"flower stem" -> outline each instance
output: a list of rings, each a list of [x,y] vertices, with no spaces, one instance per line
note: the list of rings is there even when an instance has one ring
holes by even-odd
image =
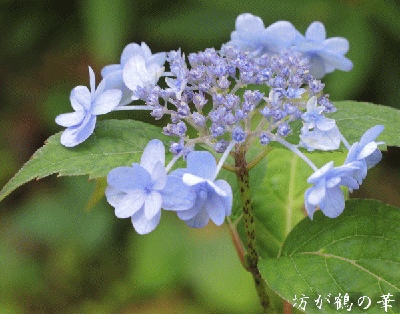
[[[235,165],[237,169],[236,175],[237,175],[238,186],[241,197],[241,202],[247,242],[247,253],[245,257],[245,267],[253,276],[255,287],[259,297],[264,313],[275,313],[270,302],[266,287],[266,283],[263,278],[262,278],[257,266],[258,260],[258,253],[256,247],[255,224],[254,216],[251,201],[251,196],[249,184],[249,172],[247,168],[247,162],[245,157],[246,151],[238,143],[235,150]]]

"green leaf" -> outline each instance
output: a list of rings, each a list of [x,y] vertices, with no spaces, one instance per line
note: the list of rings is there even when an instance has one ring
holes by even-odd
[[[336,112],[331,114],[327,114],[327,117],[335,119],[338,127],[340,131],[350,144],[358,142],[366,130],[376,125],[384,125],[385,129],[378,138],[379,141],[384,141],[387,146],[400,146],[400,111],[390,107],[378,105],[370,103],[350,101],[342,101],[333,103],[337,108]]]
[[[122,166],[130,166],[131,164],[140,162],[141,155],[148,142],[153,139],[158,138],[168,145],[171,138],[162,134],[160,128],[142,122],[129,120],[108,120],[104,121],[99,121],[93,134],[83,143],[75,147],[71,148],[64,147],[60,142],[61,133],[55,134],[48,139],[43,147],[38,150],[22,168],[6,185],[0,192],[0,201],[19,186],[33,179],[39,179],[58,172],[60,176],[83,175],[89,175],[89,179],[104,177],[114,168]]]
[[[305,216],[304,208],[304,191],[312,185],[307,183],[307,179],[314,171],[300,158],[295,154],[287,150],[281,149],[275,149],[255,167],[249,171],[250,181],[250,188],[252,195],[252,205],[254,212],[256,224],[256,235],[259,254],[264,257],[276,257],[283,242],[286,237],[295,225],[301,221]],[[231,219],[234,224],[240,218],[241,220],[242,211],[239,192],[237,187],[236,176],[232,173],[225,172],[223,178],[230,183],[233,190],[233,206]],[[316,165],[317,167],[321,167],[329,161],[334,160],[336,165],[343,163],[347,154],[340,152],[326,152],[322,154],[306,154]],[[238,224],[238,230],[243,242],[246,243],[242,220]],[[254,152],[250,151],[250,160],[255,156]]]
[[[336,296],[348,293],[353,304],[352,313],[365,313],[357,306],[357,300],[362,296],[371,297],[372,303],[369,309],[364,312],[371,313],[384,313],[379,302],[383,294],[391,293],[397,301],[390,304],[394,306],[387,311],[391,313],[399,313],[400,279],[400,209],[374,200],[351,200],[346,202],[345,211],[337,218],[331,219],[323,215],[321,211],[316,211],[313,222],[308,217],[296,226],[285,241],[279,258],[263,259],[259,262],[260,273],[272,289],[289,302],[293,302],[295,295],[299,298],[303,294],[309,297],[306,313],[337,313],[334,301]],[[331,305],[324,301],[322,311],[316,307],[314,301],[318,296],[327,297],[330,293]]]

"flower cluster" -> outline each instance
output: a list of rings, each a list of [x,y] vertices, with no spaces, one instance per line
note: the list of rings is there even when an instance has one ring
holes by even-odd
[[[312,64],[311,73],[315,78],[322,78],[326,73],[330,73],[337,69],[349,72],[352,68],[352,62],[344,56],[349,49],[349,43],[345,38],[337,37],[326,39],[326,34],[324,26],[321,22],[313,22],[306,31],[305,36],[298,32],[292,24],[286,21],[280,21],[273,24],[266,28],[260,18],[248,13],[239,16],[236,21],[236,29],[231,35],[231,43],[241,47],[244,50],[251,51],[253,55],[267,53],[278,53],[285,49],[292,47],[297,51],[301,52]]]
[[[225,180],[215,180],[227,157],[233,149],[246,151],[256,139],[263,147],[274,141],[285,146],[301,157],[315,172],[307,181],[314,185],[305,192],[305,205],[311,219],[317,206],[329,217],[337,217],[344,210],[344,197],[340,186],[346,186],[351,190],[356,189],[365,177],[367,169],[375,165],[381,158],[375,139],[383,130],[383,126],[377,126],[367,131],[360,141],[350,146],[340,132],[334,120],[325,117],[326,113],[334,112],[336,108],[323,91],[324,85],[319,79],[336,69],[348,71],[352,68],[352,62],[343,56],[350,46],[345,38],[326,38],[324,26],[319,22],[312,23],[303,37],[290,22],[279,21],[266,28],[261,19],[250,14],[242,14],[236,20],[236,30],[232,32],[230,41],[217,50],[213,48],[186,56],[179,50],[153,54],[145,43],[128,45],[124,50],[119,64],[106,66],[101,72],[103,79],[95,92],[94,87],[94,74],[90,68],[91,93],[84,87],[77,86],[71,93],[71,103],[76,113],[57,116],[56,123],[68,127],[60,139],[65,146],[75,146],[82,142],[93,132],[96,115],[115,110],[148,110],[156,120],[168,115],[171,122],[162,129],[164,134],[178,139],[171,142],[170,151],[174,156],[166,168],[164,145],[158,140],[150,141],[143,154],[140,164],[113,169],[108,176],[107,200],[115,209],[116,216],[122,218],[130,217],[137,232],[143,234],[152,231],[160,222],[161,208],[176,211],[179,218],[185,221],[188,226],[198,228],[204,227],[210,219],[219,226],[231,212],[233,190]],[[309,150],[337,150],[342,142],[350,151],[344,165],[335,168],[332,161],[319,169],[300,151],[299,146]],[[302,120],[302,125],[299,144],[295,145],[286,141],[285,137],[292,133],[291,123],[296,120]],[[217,153],[223,153],[218,164],[210,152],[194,151],[198,143],[211,147]],[[187,161],[187,168],[178,169],[168,173],[176,161],[182,157]],[[188,137],[190,127],[198,133],[197,137]],[[145,105],[127,105],[132,101],[141,100]],[[163,76],[165,84],[157,84]]]
[[[119,218],[130,218],[135,229],[140,234],[146,234],[154,230],[160,221],[161,215],[161,209],[176,211],[179,218],[185,221],[188,226],[196,228],[203,228],[210,219],[217,225],[221,225],[224,221],[225,217],[231,215],[232,197],[232,191],[230,185],[225,180],[218,180],[214,182],[216,166],[215,158],[208,152],[191,152],[187,157],[187,169],[177,169],[168,175],[165,167],[165,148],[160,140],[152,140],[148,144],[143,153],[140,164],[133,163],[131,167],[119,167],[112,170],[107,177],[108,185],[105,192],[108,201],[115,209],[115,215]]]

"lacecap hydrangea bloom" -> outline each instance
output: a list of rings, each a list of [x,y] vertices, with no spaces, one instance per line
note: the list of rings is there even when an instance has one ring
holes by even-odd
[[[301,35],[296,37],[296,41],[294,43],[294,49],[302,53],[309,59],[311,64],[310,73],[316,78],[321,78],[325,76],[325,74],[330,73],[337,69],[344,71],[350,71],[353,66],[352,62],[344,56],[349,51],[349,43],[346,38],[336,37],[326,39],[326,33],[324,25],[320,22],[314,22],[306,29],[305,37]]]
[[[172,51],[153,54],[145,43],[128,45],[122,54],[120,64],[104,67],[102,74],[109,88],[117,88],[121,90],[107,106],[108,110],[148,110],[156,120],[169,116],[169,122],[163,129],[163,134],[172,137],[170,148],[173,157],[166,168],[164,146],[158,139],[150,141],[143,154],[140,164],[113,169],[108,176],[107,200],[114,207],[117,217],[124,218],[130,217],[137,232],[143,234],[152,231],[159,223],[162,209],[176,211],[178,216],[190,227],[202,228],[211,220],[219,226],[232,212],[233,191],[227,181],[216,179],[222,167],[239,174],[238,167],[251,168],[272,149],[271,142],[277,142],[302,158],[314,171],[307,181],[312,185],[305,193],[305,204],[310,219],[319,207],[327,217],[336,217],[344,210],[344,197],[341,186],[356,189],[365,177],[367,169],[377,163],[381,157],[375,140],[384,127],[377,126],[367,131],[359,141],[351,146],[341,133],[334,119],[324,116],[337,110],[327,95],[323,93],[324,85],[319,78],[335,69],[350,70],[352,66],[351,61],[344,57],[349,47],[347,40],[343,38],[326,39],[325,30],[321,22],[312,23],[303,37],[290,22],[280,21],[266,27],[260,18],[247,13],[239,16],[230,40],[219,49],[211,48],[186,56],[180,49]],[[328,151],[338,149],[342,142],[349,151],[345,164],[334,167],[333,161],[318,169],[299,149]],[[263,149],[258,157],[248,163],[243,157],[256,140]],[[292,133],[292,122],[299,120],[303,123],[298,143],[289,142],[286,138]],[[187,162],[187,167],[170,171],[179,158]],[[93,115],[106,112],[95,109],[88,114],[90,120]],[[235,158],[235,166],[226,162],[229,155]],[[91,123],[90,132],[85,132],[87,138],[95,127]],[[196,131],[197,136],[189,135],[190,128]],[[201,147],[208,147],[209,151],[197,151]],[[135,105],[127,105],[130,100],[137,100]],[[95,95],[89,103],[97,104]],[[218,165],[214,156],[220,156]],[[75,145],[83,141],[81,136]]]
[[[301,52],[310,62],[310,73],[313,77],[318,79],[323,78],[325,74],[330,73],[337,69],[344,71],[350,71],[353,65],[351,61],[343,56],[349,51],[349,43],[346,38],[336,37],[326,39],[326,33],[324,25],[319,21],[314,22],[308,27],[304,37],[290,22],[284,21],[279,21],[265,28],[263,21],[258,17],[248,13],[239,15],[236,21],[236,30],[231,33],[231,40],[229,43],[240,47],[254,54],[273,53],[279,53],[284,49],[292,47],[297,51]]]
[[[122,91],[122,97],[119,105],[123,106],[133,101],[132,100],[133,92],[136,88],[134,84],[145,84],[141,81],[135,83],[128,82],[129,86],[125,85],[123,72],[128,72],[128,77],[132,69],[137,63],[139,67],[152,68],[161,72],[162,67],[165,61],[166,53],[160,53],[152,54],[150,49],[143,41],[140,45],[133,43],[127,45],[122,52],[120,60],[120,64],[114,64],[104,67],[101,72],[102,77],[106,80],[106,89],[118,89]]]
[[[189,153],[187,159],[187,168],[183,169],[179,169],[172,172],[170,176],[177,176],[182,177],[184,183],[190,186],[196,197],[192,207],[186,210],[177,212],[178,217],[185,222],[188,226],[196,228],[202,228],[207,225],[210,219],[218,226],[224,222],[226,216],[231,215],[232,203],[232,190],[229,184],[224,180],[218,180],[214,182],[216,174],[217,166],[215,159],[211,153],[203,151]]]
[[[89,67],[90,83],[91,91],[85,86],[78,86],[73,89],[70,96],[71,105],[75,112],[58,115],[56,118],[56,123],[67,128],[61,136],[61,143],[67,147],[73,147],[83,142],[93,133],[96,123],[97,115],[105,114],[111,112],[119,103],[123,93],[117,89],[113,89],[105,91],[106,82],[103,79],[96,90],[95,85],[95,75],[91,67]]]
[[[384,125],[378,125],[373,127],[366,131],[364,135],[361,137],[360,141],[355,143],[349,148],[349,152],[344,164],[350,164],[356,162],[360,162],[359,169],[356,170],[351,174],[360,185],[367,174],[367,170],[373,167],[382,159],[382,155],[381,151],[376,147],[385,142],[375,142],[375,140],[384,129]]]
[[[162,142],[156,139],[149,142],[142,155],[140,164],[133,163],[131,167],[119,167],[112,170],[108,175],[107,179],[108,185],[105,192],[108,201],[115,209],[115,215],[119,218],[130,218],[135,229],[140,234],[147,234],[156,228],[160,221],[161,215],[161,209],[180,211],[190,208],[193,204],[195,196],[188,186],[183,183],[181,178],[167,175],[165,168],[165,149]]]

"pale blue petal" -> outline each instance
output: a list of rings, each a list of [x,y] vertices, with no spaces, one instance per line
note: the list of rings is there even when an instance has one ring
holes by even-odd
[[[358,188],[358,184],[362,184],[363,180],[366,177],[367,173],[367,169],[366,164],[365,166],[361,168],[358,170],[353,171],[351,174],[354,179],[357,183],[357,187],[355,188],[354,188],[351,186],[349,186],[351,192],[353,191],[351,190]]]
[[[208,197],[204,204],[204,207],[212,221],[218,226],[219,226],[224,222],[225,216],[225,208],[223,200],[222,202],[222,197],[218,195],[215,193],[209,193]]]
[[[75,94],[74,89],[73,89],[70,94],[70,100],[72,108],[76,111],[81,111],[85,110],[85,108],[79,101],[76,97]],[[88,89],[86,88],[88,87],[81,86],[79,86],[79,87]],[[89,94],[90,96],[90,91]],[[89,105],[90,107],[90,104]]]
[[[305,207],[309,217],[310,217],[311,221],[313,219],[313,215],[316,210],[316,205],[310,204],[308,201],[309,196],[312,191],[312,187],[305,191]]]
[[[154,139],[149,142],[144,150],[143,154],[142,155],[140,165],[144,168],[151,174],[155,166],[158,162],[161,162],[163,166],[164,164],[165,166],[165,149],[163,144],[160,140]]]
[[[141,54],[145,60],[148,60],[152,55],[151,51],[147,44],[145,42],[141,42]]]
[[[371,154],[367,157],[366,156],[365,161],[369,170],[371,168],[373,167],[378,163],[379,163],[382,158],[382,154],[380,150],[377,149]]]
[[[114,207],[118,206],[118,205],[124,196],[128,194],[126,193],[121,191],[109,185],[108,185],[105,190],[105,194],[107,201],[110,205]]]
[[[345,164],[350,163],[357,160],[357,157],[362,147],[361,146],[358,142],[357,142],[353,144],[348,152],[348,154],[345,161]]]
[[[154,183],[153,188],[155,190],[160,190],[164,188],[167,180],[167,174],[163,163],[159,161],[159,162],[156,163],[151,174],[151,178],[153,183]]]
[[[185,222],[189,227],[196,228],[201,228],[205,227],[208,223],[210,218],[208,215],[207,211],[203,210],[200,210],[197,214],[197,215],[192,218],[193,219],[185,220]]]
[[[79,110],[81,111],[76,111],[71,113],[61,114],[56,117],[55,122],[60,125],[64,127],[70,127],[75,126],[79,124],[84,121],[85,115],[85,111],[83,110]]]
[[[156,191],[153,191],[149,194],[147,194],[145,200],[144,205],[145,219],[150,220],[158,214],[161,210],[162,198],[160,193]]]
[[[95,101],[93,105],[93,107],[92,114],[97,115],[105,114],[110,112],[118,105],[120,101],[122,96],[122,92],[120,90],[112,89],[113,90],[108,90],[98,96]]]
[[[225,209],[225,216],[230,216],[231,214],[232,207],[233,197],[232,189],[228,182],[227,182],[224,180],[218,180],[214,182],[216,186],[217,186],[226,193],[227,196],[223,197],[223,202]]]
[[[332,54],[326,51],[318,53],[320,54],[318,55],[323,59],[325,63],[336,68],[337,69],[344,71],[349,71],[353,68],[353,64],[350,60],[343,56]]]
[[[266,28],[261,37],[262,42],[264,42],[267,46],[267,50],[270,52],[279,52],[284,49],[287,48],[295,42],[298,37],[298,32],[290,22],[286,21],[279,21],[272,24]]]
[[[226,192],[220,188],[213,182],[191,174],[189,173],[185,173],[182,178],[184,183],[190,186],[193,186],[202,184],[206,184],[208,187],[208,189],[210,189],[219,195],[225,197],[227,196]]]
[[[146,59],[146,64],[150,64],[155,63],[159,65],[159,66],[163,66],[165,62],[166,58],[166,54],[165,52],[161,52],[153,55],[147,61]]]
[[[318,205],[326,196],[326,191],[325,180],[323,179],[321,179],[317,184],[313,186],[309,192],[307,199],[308,202],[313,205]]]
[[[335,127],[336,125],[336,123],[334,119],[324,118],[326,117],[321,116],[320,118],[315,121],[316,125],[316,127],[322,131],[328,131]]]
[[[377,125],[367,130],[363,135],[360,140],[360,145],[363,146],[364,146],[368,143],[375,140],[380,134],[384,129],[384,125]]]
[[[185,210],[177,211],[177,216],[182,220],[189,220],[196,216],[198,213],[200,209],[199,207],[194,205],[194,206],[187,210]]]
[[[142,209],[132,216],[131,219],[133,225],[135,229],[138,234],[147,234],[154,230],[156,228],[160,221],[161,215],[161,211],[159,211],[150,221],[145,218],[143,206]]]
[[[349,175],[347,176],[348,175],[344,176],[341,179],[340,185],[347,186],[350,190],[357,189],[359,188],[359,185],[356,180]]]
[[[326,33],[324,25],[321,22],[317,21],[310,24],[310,25],[307,29],[305,35],[305,36],[307,40],[311,40],[317,42],[322,42],[324,41],[326,37]]]
[[[122,66],[119,64],[114,64],[106,66],[101,70],[101,76],[104,78],[108,75],[117,71],[122,71]]]
[[[371,142],[367,144],[366,144],[362,149],[358,156],[358,160],[364,159],[365,158],[372,154],[377,148],[377,143],[375,142]]]
[[[67,147],[73,147],[81,143],[87,139],[93,132],[95,127],[96,120],[96,116],[92,115],[87,115],[81,125],[73,127],[68,128],[62,133],[60,143]]]
[[[310,183],[314,184],[318,182],[319,182],[320,178],[321,177],[327,173],[327,172],[333,168],[334,161],[330,161],[311,175],[307,180],[308,183]]]
[[[325,151],[334,150],[339,148],[341,140],[340,133],[337,127],[325,132],[318,129],[317,128],[312,131],[308,132],[305,134],[300,135],[301,142],[308,150],[317,149]]]
[[[182,178],[184,183],[188,185],[188,186],[192,186],[207,182],[207,180],[195,175],[193,175],[189,173],[185,173]]]
[[[312,54],[306,54],[310,59],[310,73],[314,78],[319,79],[323,78],[327,72],[327,69],[326,64],[322,58],[318,55],[314,53],[310,53]],[[334,66],[331,67],[334,68]]]
[[[106,82],[105,79],[102,79],[95,92],[94,98],[92,98],[92,104],[94,100],[98,98],[98,96],[100,96],[104,91],[106,86]]]
[[[239,15],[236,20],[236,30],[246,32],[253,32],[255,33],[261,31],[265,28],[262,19],[249,13],[245,13],[240,15]]]
[[[153,63],[146,66],[147,72],[147,80],[143,82],[145,82],[145,84],[153,86],[155,85],[164,71],[164,67],[160,67],[157,63]],[[184,80],[181,84],[181,85],[182,90],[185,84],[186,84],[186,80]]]
[[[138,189],[136,190],[132,190],[127,194],[120,200],[115,208],[115,213],[116,217],[121,218],[127,218],[132,216],[133,215],[142,208],[145,203],[146,197],[145,191],[141,190],[142,189]]]
[[[129,59],[125,65],[123,69],[123,79],[125,84],[130,90],[135,91],[138,86],[143,87],[149,80],[148,70],[146,68],[145,61],[142,56],[136,55]]]
[[[170,173],[171,176],[174,176],[182,178],[185,173],[189,173],[188,170],[189,169],[184,168],[180,168],[175,170]]]
[[[334,65],[333,65],[326,63],[325,64],[325,73],[330,73],[334,71],[335,69]]]
[[[195,201],[196,195],[194,189],[191,188],[184,184],[181,177],[175,176],[171,173],[167,178],[166,184],[163,190],[159,191],[162,195],[162,207],[166,210],[185,211],[193,206]],[[193,216],[188,218],[192,218]]]
[[[122,96],[119,105],[123,106],[128,104],[132,102],[132,92],[125,84],[123,80],[123,73],[122,68],[121,70],[113,72],[109,74],[105,77],[106,83],[105,91],[106,90],[117,89],[121,91],[122,92]]]
[[[210,188],[216,193],[220,196],[225,197],[229,196],[228,195],[227,193],[213,182],[209,180],[207,180],[207,184],[209,187]]]
[[[343,192],[339,186],[337,186],[337,187],[329,189],[327,189],[327,193],[325,198],[324,198],[323,202],[320,203],[319,206],[321,210],[327,217],[331,218],[335,218],[340,215],[343,211],[345,206],[345,202]]]
[[[347,39],[340,37],[334,37],[332,38],[326,39],[323,43],[324,50],[329,52],[333,54],[342,55],[346,54],[348,52],[349,48],[349,43]]]
[[[216,169],[216,162],[214,157],[211,153],[204,151],[194,151],[189,153],[187,159],[187,168],[191,174],[198,176],[205,179],[209,179],[213,180],[214,173]]]
[[[90,85],[91,91],[91,99],[95,98],[94,97],[96,88],[95,87],[95,74],[92,68],[89,66]]]
[[[80,109],[75,109],[74,106],[77,107],[78,105],[77,103],[87,111],[91,109],[91,94],[89,90],[86,86],[77,86],[72,90],[70,98],[71,99],[71,103],[73,107],[76,111]]]
[[[332,188],[339,184],[341,181],[341,177],[339,176],[334,176],[326,180],[326,188]]]
[[[134,43],[130,43],[132,44],[128,44],[124,49],[121,55],[121,60],[120,58],[122,69],[125,65],[127,61],[128,62],[129,59],[136,55],[141,55],[141,51],[142,51],[141,47],[138,44]]]
[[[305,53],[309,58],[311,58],[318,52],[322,51],[322,46],[321,44],[316,42],[310,41],[305,40],[305,41],[300,42],[295,45],[294,48],[296,51]]]
[[[317,108],[317,98],[318,97],[314,96],[310,98],[307,103],[306,106],[307,111],[311,111]]]
[[[119,167],[112,169],[109,173],[107,177],[107,183],[112,186],[124,192],[128,193],[134,189],[140,189],[144,190],[146,186],[150,185],[151,181],[150,173],[138,164],[133,164],[132,167]]]

